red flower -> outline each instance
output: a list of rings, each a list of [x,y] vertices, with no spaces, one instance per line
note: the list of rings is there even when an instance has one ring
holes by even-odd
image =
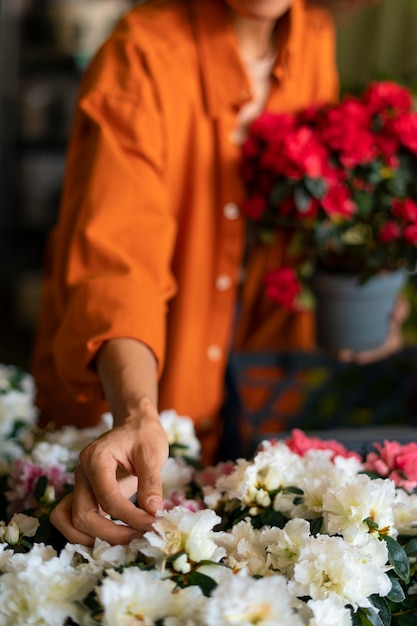
[[[287,267],[283,267],[278,269],[270,271],[265,275],[264,280],[266,287],[266,292],[267,296],[274,300],[279,304],[289,310],[294,310],[297,297],[300,293],[301,289],[296,273],[293,268]]]
[[[401,143],[414,154],[417,155],[417,113],[402,114],[402,116],[394,122],[394,128]]]
[[[406,221],[413,223],[417,222],[417,202],[409,198],[403,200],[394,200],[392,203],[392,214],[397,217]]]
[[[251,219],[257,220],[262,216],[267,206],[265,198],[262,196],[252,196],[246,199],[245,199],[241,206],[242,213]]]
[[[342,184],[335,184],[329,188],[325,197],[321,200],[321,204],[324,210],[330,218],[339,217],[348,218],[356,212],[356,204],[351,200],[349,192],[346,186]]]
[[[371,83],[364,93],[362,99],[365,104],[372,115],[380,114],[388,109],[392,109],[395,113],[402,113],[410,111],[412,106],[412,97],[409,90],[391,81],[383,81]]]
[[[353,168],[362,163],[368,163],[375,158],[375,151],[373,135],[370,130],[370,116],[368,110],[360,103],[352,99],[348,98],[336,108],[330,108],[323,119],[321,129],[322,141],[329,145],[331,149],[339,153],[339,158],[344,167],[349,168]]]
[[[260,160],[260,165],[262,169],[266,169],[292,180],[299,180],[307,176],[312,178],[316,178],[321,176],[325,168],[328,156],[328,152],[321,144],[313,133],[311,129],[303,126],[299,128],[290,128],[284,136],[275,136],[266,146],[263,154]]]
[[[279,135],[285,135],[289,130],[295,126],[296,121],[293,115],[285,113],[278,115],[268,112],[264,112],[256,119],[251,123],[250,130],[251,134],[253,137],[267,141],[272,137],[276,138]]]
[[[413,245],[417,245],[417,224],[409,224],[404,230],[404,239],[408,242]]]
[[[396,222],[392,220],[388,220],[380,229],[379,234],[379,240],[383,243],[388,243],[395,240],[400,239],[402,235],[402,231]]]

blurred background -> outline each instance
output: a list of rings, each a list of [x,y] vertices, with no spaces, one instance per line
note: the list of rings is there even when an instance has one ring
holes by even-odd
[[[42,264],[46,235],[56,219],[64,170],[66,147],[78,85],[85,66],[121,14],[136,3],[131,0],[0,0],[0,362],[12,363],[28,369],[39,300],[42,272]],[[338,60],[343,91],[358,91],[370,80],[392,79],[407,85],[417,94],[417,0],[383,0],[340,22],[338,30]],[[408,326],[409,340],[414,341],[414,311]]]

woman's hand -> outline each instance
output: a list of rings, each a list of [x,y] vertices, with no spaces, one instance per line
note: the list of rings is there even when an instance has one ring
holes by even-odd
[[[71,542],[92,546],[96,537],[106,541],[111,544],[126,544],[150,529],[156,512],[162,508],[162,487],[160,474],[168,456],[168,445],[165,432],[161,424],[157,410],[149,399],[141,398],[137,411],[127,417],[123,424],[104,434],[85,448],[80,455],[80,465],[76,468],[74,491],[62,500],[51,513],[51,522]],[[129,498],[136,493],[140,509]],[[109,517],[122,522],[127,525],[118,524]]]
[[[403,296],[399,296],[396,301],[390,319],[387,337],[383,345],[375,349],[360,352],[356,353],[350,350],[341,350],[337,351],[336,356],[339,360],[346,362],[350,362],[362,365],[378,361],[388,357],[398,352],[402,349],[404,344],[402,328],[410,313],[410,302]]]

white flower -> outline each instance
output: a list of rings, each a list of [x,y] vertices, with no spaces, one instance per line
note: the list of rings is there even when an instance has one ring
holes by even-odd
[[[10,435],[16,422],[34,423],[37,416],[37,410],[32,403],[32,398],[27,396],[26,394],[16,390],[12,390],[5,394],[0,394],[0,437],[6,437]]]
[[[4,572],[1,578],[0,593],[0,623],[4,626],[27,626],[31,624],[41,624],[45,626],[55,626],[65,623],[67,617],[72,618],[75,622],[82,623],[84,612],[80,602],[92,589],[96,581],[94,578],[73,568],[57,557],[55,552],[43,546],[35,546],[29,554],[15,554],[6,564]]]
[[[256,454],[252,461],[247,461],[243,459],[238,459],[234,471],[228,476],[220,476],[216,483],[216,488],[224,492],[227,499],[239,498],[245,506],[269,506],[270,502],[266,498],[266,493],[292,485],[296,482],[296,478],[302,471],[302,458],[292,452],[284,443],[276,443],[264,442],[262,450]]]
[[[244,520],[236,524],[229,532],[216,532],[214,539],[216,544],[225,548],[227,553],[224,563],[235,570],[244,568],[252,575],[256,575],[261,576],[268,575],[270,567],[270,561],[268,553],[269,546],[276,540],[277,536],[278,528],[267,528],[260,530],[254,529],[249,520]]]
[[[22,514],[15,514],[7,525],[2,521],[0,521],[0,541],[7,543],[11,545],[16,545],[23,536],[30,537],[34,536],[39,526],[39,519]]]
[[[195,434],[194,423],[188,416],[180,416],[173,410],[167,410],[160,413],[160,417],[161,423],[166,433],[169,445],[172,446],[171,453],[174,456],[185,455],[192,458],[198,458],[201,450],[201,445]],[[185,449],[181,447],[175,448],[176,444],[181,446],[185,446]]]
[[[189,465],[186,462],[183,458],[179,457],[174,458],[169,456],[161,472],[161,477],[164,497],[167,497],[171,491],[178,489],[184,489],[185,486],[191,482],[194,474],[194,469]]]
[[[87,445],[112,427],[113,421],[113,416],[109,413],[104,413],[101,417],[100,421],[96,426],[87,428],[80,429],[70,425],[62,426],[64,427],[51,431],[47,431],[45,434],[45,440],[51,443],[57,444],[68,450],[72,450],[74,453],[79,452]]]
[[[274,509],[282,512],[292,518],[299,517],[311,519],[320,516],[323,510],[323,496],[330,487],[337,489],[344,485],[355,476],[362,468],[361,463],[354,457],[347,458],[337,457],[333,460],[331,450],[323,450],[311,449],[302,457],[300,466],[301,470],[295,479],[294,483],[303,493],[302,498],[294,501],[294,494],[278,493],[274,502]]]
[[[375,532],[395,536],[396,532],[394,524],[393,507],[395,492],[395,484],[387,479],[378,479],[372,480],[366,475],[359,475],[346,485],[336,489],[331,487],[323,496],[324,520],[326,530],[331,534],[341,534],[347,539],[352,538],[359,532],[367,533],[371,530],[366,520],[377,526]]]
[[[0,575],[5,570],[7,566],[13,555],[12,551],[8,549],[8,545],[5,543],[1,543],[0,541]],[[1,582],[0,584],[0,589],[1,587]],[[0,623],[1,625],[1,621],[0,619]]]
[[[158,620],[170,615],[174,612],[174,602],[173,591],[176,584],[169,580],[161,580],[154,573],[131,567],[120,573],[110,569],[101,584],[97,588],[97,595],[104,612],[102,620],[103,626],[132,626],[136,624],[144,626],[152,626]]]
[[[300,551],[294,570],[293,578],[289,582],[289,591],[299,597],[308,596],[315,600],[321,600],[335,596],[339,597],[344,606],[350,604],[355,608],[371,606],[368,596],[375,594],[386,596],[391,588],[391,582],[385,571],[385,567],[376,566],[373,559],[359,547],[349,544],[342,537],[332,537],[325,535],[320,535],[316,537],[311,537]]]
[[[150,545],[141,549],[144,554],[158,558],[174,555],[184,550],[191,561],[196,562],[203,560],[210,560],[218,562],[225,554],[225,550],[214,543],[214,533],[212,529],[221,519],[211,510],[204,510],[192,512],[183,507],[178,506],[168,511],[161,511],[157,513],[153,526],[155,530],[144,534]]]
[[[248,626],[252,625],[263,626],[302,626],[302,621],[292,608],[291,599],[287,590],[287,582],[283,576],[273,576],[265,578],[255,579],[248,575],[245,570],[240,570],[237,574],[227,579],[215,589],[207,604],[206,615],[207,626],[228,626],[232,624]]]
[[[23,452],[22,448],[20,444],[13,440],[8,440],[0,439],[0,476],[7,476],[10,472],[11,465],[13,461],[22,456]]]
[[[309,626],[351,626],[352,622],[351,613],[349,609],[345,607],[338,596],[333,596],[322,600],[309,600],[307,603],[313,614],[313,618],[308,622]]]
[[[417,494],[410,494],[401,489],[396,489],[395,498],[393,507],[394,523],[396,529],[400,534],[412,536],[417,535]]]
[[[183,589],[176,589],[173,595],[172,616],[165,618],[164,622],[164,626],[205,626],[205,613],[208,600],[203,594],[199,587],[195,586],[191,586]]]
[[[61,445],[56,443],[49,443],[45,441],[40,442],[35,444],[31,452],[31,459],[33,463],[42,467],[60,467],[64,472],[67,468],[74,469],[78,461],[78,454],[74,453]]]
[[[301,550],[304,547],[310,536],[310,525],[306,520],[297,518],[288,521],[283,529],[276,529],[276,533],[273,541],[269,546],[269,551],[273,568],[290,577],[293,575],[294,565],[297,561]]]

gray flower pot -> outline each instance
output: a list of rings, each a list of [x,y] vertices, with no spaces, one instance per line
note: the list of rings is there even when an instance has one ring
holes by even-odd
[[[317,342],[320,347],[326,350],[350,349],[356,352],[376,348],[382,345],[387,337],[390,316],[398,293],[403,287],[407,278],[407,273],[403,269],[391,272],[386,272],[371,278],[363,284],[359,284],[356,276],[319,271],[315,275],[312,286],[316,301],[316,322]]]

